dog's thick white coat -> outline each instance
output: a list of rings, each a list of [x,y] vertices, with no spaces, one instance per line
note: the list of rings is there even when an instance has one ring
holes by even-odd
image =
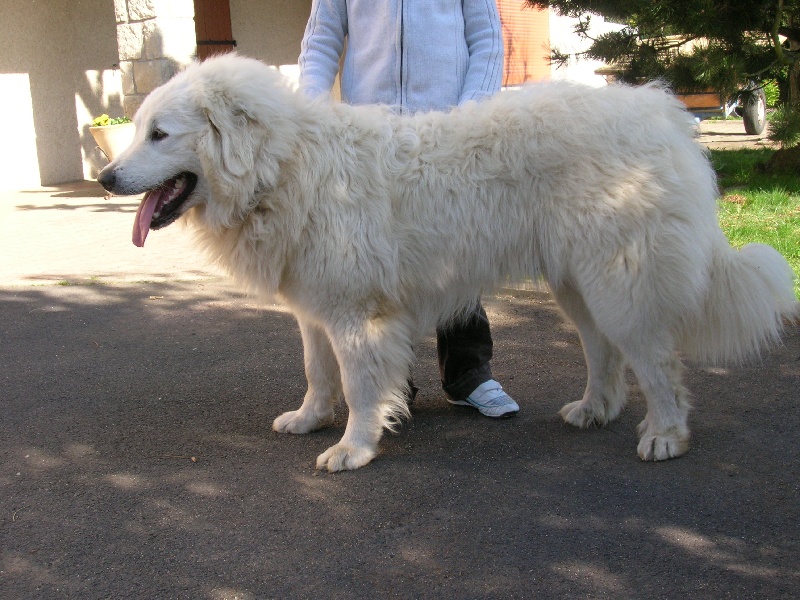
[[[382,429],[408,413],[403,393],[419,334],[462,313],[479,295],[506,281],[543,277],[580,334],[589,372],[584,397],[563,407],[562,418],[579,428],[616,419],[626,402],[625,364],[632,368],[648,401],[637,453],[645,460],[663,460],[687,451],[689,403],[675,350],[708,362],[738,362],[778,340],[783,318],[797,313],[790,266],[772,247],[754,245],[732,250],[717,223],[715,175],[703,150],[694,141],[691,118],[671,95],[656,86],[593,89],[567,84],[539,84],[443,113],[398,116],[378,107],[356,107],[311,100],[291,90],[278,73],[254,60],[225,55],[190,67],[147,97],[136,117],[137,136],[132,146],[107,167],[99,179],[116,194],[141,193],[182,172],[194,172],[200,180],[182,210],[207,251],[256,294],[277,297],[296,313],[303,338],[308,389],[301,407],[274,420],[275,431],[305,434],[333,422],[335,400],[343,393],[350,412],[343,439],[318,457],[318,468],[356,469],[375,457]]]

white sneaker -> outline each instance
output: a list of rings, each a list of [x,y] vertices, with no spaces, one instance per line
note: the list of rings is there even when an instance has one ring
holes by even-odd
[[[479,410],[481,414],[493,418],[508,418],[517,414],[519,410],[519,406],[508,394],[504,392],[500,384],[493,380],[488,380],[476,388],[466,399],[461,401],[452,399],[448,397],[448,402],[455,405],[470,406]]]

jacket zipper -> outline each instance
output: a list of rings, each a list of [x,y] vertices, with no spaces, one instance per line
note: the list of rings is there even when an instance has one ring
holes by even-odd
[[[400,112],[403,113],[404,111],[405,100],[404,96],[405,94],[403,77],[404,61],[404,4],[403,0],[400,0],[400,62],[399,84],[400,86]]]

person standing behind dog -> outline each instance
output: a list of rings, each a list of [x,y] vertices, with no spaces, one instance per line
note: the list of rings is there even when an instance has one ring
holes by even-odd
[[[313,98],[330,95],[344,53],[341,81],[342,100],[351,104],[384,104],[404,113],[448,109],[467,101],[485,98],[500,90],[503,66],[503,46],[500,21],[494,0],[313,0],[310,17],[303,38],[299,60],[301,89]],[[490,363],[493,347],[489,321],[480,303],[472,317],[445,330],[437,329],[437,347],[442,384],[449,402],[476,408],[484,415],[495,418],[511,417],[520,410],[517,404],[492,377]]]

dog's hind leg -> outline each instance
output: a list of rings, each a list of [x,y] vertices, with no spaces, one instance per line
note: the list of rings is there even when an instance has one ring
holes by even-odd
[[[687,426],[689,408],[688,393],[682,384],[682,366],[674,351],[674,343],[665,326],[654,319],[646,320],[631,307],[626,308],[621,300],[616,304],[625,316],[624,322],[615,318],[604,324],[594,319],[585,302],[575,291],[562,286],[555,291],[556,298],[564,311],[575,323],[580,333],[589,372],[589,379],[583,400],[562,407],[561,415],[567,422],[584,427],[594,423],[602,424],[618,416],[625,403],[624,363],[629,364],[637,378],[647,401],[648,411],[644,420],[639,426],[640,440],[637,451],[643,460],[664,460],[682,455],[688,448],[689,431]]]
[[[618,417],[627,402],[627,385],[625,381],[625,365],[623,357],[619,351],[598,328],[583,299],[577,291],[567,285],[562,285],[552,290],[560,307],[575,325],[578,330],[582,344],[587,368],[587,383],[582,399],[566,404],[559,412],[565,422],[584,429],[594,425],[602,426]]]
[[[631,367],[636,375],[647,401],[647,414],[638,427],[640,438],[637,450],[641,459],[657,461],[676,457],[685,453],[688,449],[689,436],[688,417],[690,407],[688,392],[682,383],[682,373],[683,367],[678,357],[670,350],[651,352],[646,344],[636,343],[633,352],[627,354]]]
[[[378,445],[384,426],[392,427],[400,419],[409,415],[404,392],[407,386],[407,376],[413,356],[408,326],[402,323],[401,319],[382,317],[347,323],[339,323],[331,330],[331,339],[341,368],[345,399],[349,409],[349,415],[345,432],[341,440],[318,457],[316,467],[330,472],[356,469],[367,464],[377,455]]]
[[[275,419],[272,426],[275,431],[285,433],[304,434],[334,423],[334,403],[340,397],[342,392],[339,368],[328,337],[324,329],[298,318],[303,343],[305,370],[308,386],[302,405],[298,410],[287,412]]]

